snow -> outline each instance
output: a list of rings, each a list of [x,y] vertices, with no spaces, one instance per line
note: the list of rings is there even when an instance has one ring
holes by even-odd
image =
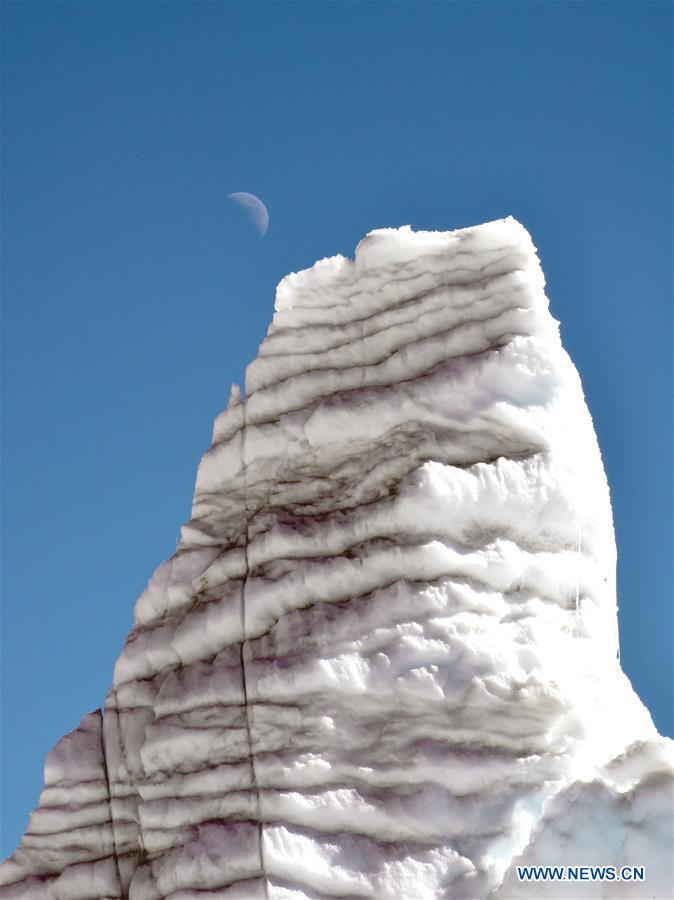
[[[353,261],[336,256],[281,281],[269,333],[247,371],[245,399],[236,385],[214,426],[213,443],[199,464],[192,514],[173,558],[160,566],[136,605],[133,628],[119,657],[103,715],[92,714],[47,757],[44,792],[19,849],[0,869],[0,897],[248,898],[419,897],[672,897],[673,743],[661,738],[619,667],[613,531],[608,486],[577,372],[563,348],[545,296],[543,275],[530,237],[519,223],[508,219],[454,232],[374,231],[360,242]],[[647,882],[520,883],[516,865],[645,865]]]

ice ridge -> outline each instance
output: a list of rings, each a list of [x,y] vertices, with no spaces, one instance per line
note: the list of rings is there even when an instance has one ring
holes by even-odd
[[[353,261],[337,255],[287,277],[278,285],[274,318],[257,357],[247,369],[245,399],[235,385],[198,470],[192,512],[174,556],[159,567],[139,600],[103,711],[91,713],[47,755],[44,790],[19,848],[0,868],[0,898],[191,900],[198,898],[391,898],[672,898],[673,744],[660,736],[619,666],[613,530],[608,486],[579,378],[550,315],[537,253],[525,228],[510,218],[453,232],[414,232],[410,227],[372,231],[359,244]],[[520,882],[517,865],[645,866],[645,882]]]

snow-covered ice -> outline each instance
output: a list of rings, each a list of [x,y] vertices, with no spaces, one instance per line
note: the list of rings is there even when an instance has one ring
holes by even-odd
[[[44,791],[17,852],[0,867],[0,898],[191,900],[198,898],[430,898],[674,898],[672,847],[674,744],[660,736],[618,665],[615,551],[608,486],[579,379],[547,308],[543,277],[530,236],[510,218],[454,232],[373,231],[359,243],[354,261],[337,256],[286,277],[277,288],[275,316],[257,358],[247,369],[245,400],[235,386],[198,469],[193,509],[175,556],[160,566],[136,605],[134,627],[120,655],[103,712],[91,713],[47,756]],[[517,865],[644,865],[645,882],[519,882]]]

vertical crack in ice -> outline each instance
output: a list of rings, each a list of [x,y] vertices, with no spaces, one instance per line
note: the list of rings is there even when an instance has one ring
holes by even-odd
[[[128,895],[123,889],[117,849],[115,830],[115,825],[112,806],[112,799],[111,786],[107,761],[106,743],[104,725],[104,711],[101,709],[101,743],[103,766],[103,770],[106,784],[108,807],[112,840],[112,847],[116,873],[119,889],[119,895],[122,900],[127,900]]]
[[[103,741],[106,779],[108,779],[108,790],[113,832],[113,847],[115,855],[115,863],[120,886],[120,894],[121,900],[128,900],[132,882],[135,872],[147,858],[147,852],[139,819],[136,813],[136,863],[134,871],[128,875],[128,887],[124,888],[120,870],[115,828],[115,819],[112,810],[112,791],[107,764],[105,733],[103,729]],[[117,748],[120,760],[124,761],[125,767],[128,761],[128,755],[124,737],[124,730],[121,725],[119,698],[117,690],[113,687],[110,694],[114,697],[114,712],[116,720],[115,732],[117,740]]]
[[[261,813],[260,795],[256,772],[248,705],[248,695],[246,675],[245,647],[246,643],[245,599],[246,589],[250,571],[248,548],[250,536],[250,521],[252,513],[249,508],[249,499],[246,458],[246,431],[247,427],[245,385],[243,398],[241,450],[243,467],[244,497],[244,513],[245,517],[244,532],[244,576],[241,591],[241,604],[240,608],[242,633],[240,647],[240,662],[241,668],[245,726],[248,745],[252,787],[255,798],[255,814],[257,819],[258,853],[265,900],[268,900],[268,890],[264,859],[263,844],[263,831]]]

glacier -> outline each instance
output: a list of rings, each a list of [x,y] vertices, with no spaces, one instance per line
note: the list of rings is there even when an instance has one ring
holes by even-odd
[[[452,232],[415,232],[409,227],[372,231],[359,243],[353,261],[337,255],[280,281],[270,331],[246,373],[245,398],[235,385],[198,468],[192,512],[174,556],[159,567],[140,599],[103,708],[90,714],[47,755],[44,790],[17,851],[0,866],[0,897],[75,900],[237,898],[392,898],[673,898],[674,743],[661,737],[619,666],[614,537],[608,485],[578,374],[560,342],[558,324],[549,313],[537,251],[524,227],[510,218]],[[644,881],[518,881],[518,866],[643,866]]]

